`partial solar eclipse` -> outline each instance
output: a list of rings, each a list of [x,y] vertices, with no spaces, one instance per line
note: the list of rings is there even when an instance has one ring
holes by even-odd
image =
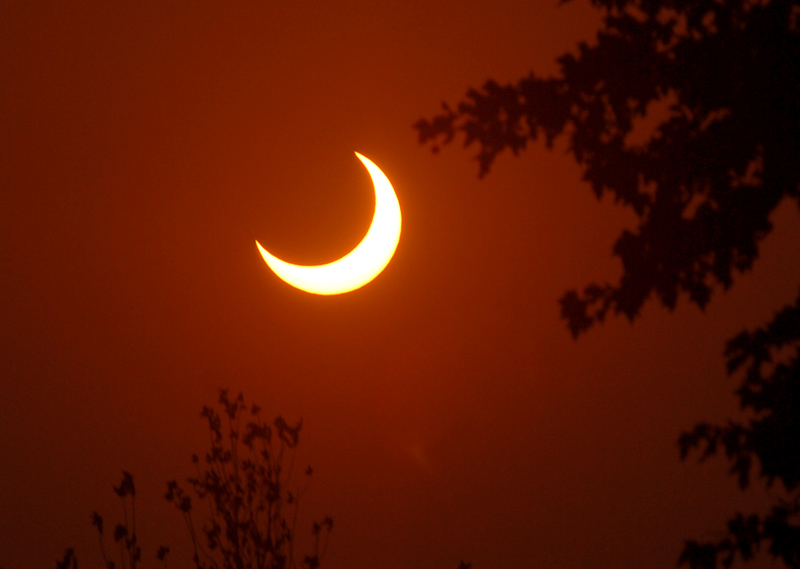
[[[371,281],[384,270],[393,256],[399,242],[401,227],[401,213],[398,200],[389,180],[375,164],[357,151],[355,154],[368,170],[373,183],[375,194],[375,210],[372,222],[364,238],[351,252],[337,260],[323,265],[298,265],[286,262],[272,255],[256,241],[257,246],[265,262],[276,275],[288,284],[309,293],[321,295],[333,295],[345,293],[358,289]]]

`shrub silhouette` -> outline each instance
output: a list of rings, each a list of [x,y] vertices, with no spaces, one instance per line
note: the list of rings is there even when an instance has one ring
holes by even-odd
[[[165,496],[182,514],[193,545],[193,562],[196,569],[296,569],[298,565],[294,555],[295,533],[299,500],[307,487],[312,473],[311,466],[304,471],[305,482],[299,490],[290,490],[295,454],[302,423],[291,426],[279,415],[270,425],[263,421],[258,405],[246,406],[242,394],[231,400],[226,389],[220,389],[218,402],[222,413],[206,405],[200,414],[208,423],[211,445],[204,457],[192,456],[197,475],[186,480],[195,498],[208,503],[210,514],[198,531],[194,521],[192,495],[174,479],[168,482]],[[123,503],[123,521],[114,526],[114,541],[119,547],[120,568],[135,569],[141,562],[141,549],[136,531],[135,488],[132,475],[124,470],[120,485],[112,487]],[[313,551],[303,557],[300,565],[307,569],[317,569],[324,554],[333,525],[332,519],[327,516],[312,525]],[[92,524],[98,531],[103,564],[106,569],[117,569],[117,564],[105,551],[103,518],[95,511],[92,516]],[[77,557],[71,547],[57,563],[57,569],[77,569]],[[160,545],[155,557],[165,565],[169,547]]]
[[[306,483],[300,491],[294,492],[288,490],[294,464],[294,450],[298,443],[302,421],[292,428],[279,415],[270,426],[262,420],[259,407],[253,404],[248,411],[241,393],[231,401],[226,390],[220,390],[219,402],[222,407],[222,416],[210,407],[203,407],[202,416],[207,420],[211,438],[211,448],[202,460],[196,454],[191,457],[198,475],[187,480],[199,499],[210,502],[211,515],[202,528],[202,537],[198,534],[192,519],[192,501],[186,491],[174,480],[169,482],[165,498],[179,509],[183,515],[194,546],[194,561],[197,569],[250,569],[285,569],[295,567],[293,548],[298,503],[312,473],[311,466],[305,470]],[[314,551],[303,558],[302,565],[310,569],[318,568],[333,522],[327,515],[322,522],[313,523]],[[243,416],[249,413],[250,418],[243,424]],[[228,428],[223,434],[223,422]],[[288,457],[288,468],[283,464]]]

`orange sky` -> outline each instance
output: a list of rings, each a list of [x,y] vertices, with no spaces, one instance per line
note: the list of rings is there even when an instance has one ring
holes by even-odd
[[[762,323],[797,294],[800,233],[797,211],[782,207],[756,268],[703,314],[684,303],[671,315],[652,305],[634,326],[616,318],[573,343],[555,302],[566,289],[620,275],[610,247],[632,215],[595,199],[564,151],[535,147],[520,158],[502,156],[482,182],[471,154],[454,145],[437,156],[418,146],[411,125],[490,77],[504,83],[530,72],[551,73],[555,57],[591,36],[599,20],[582,2],[475,2],[273,1],[231,7],[219,2],[172,3],[6,3],[0,23],[0,289],[0,568],[51,567],[69,545],[77,548],[81,567],[101,565],[90,513],[97,508],[110,524],[122,513],[111,490],[124,467],[135,475],[140,536],[148,563],[159,543],[171,543],[170,567],[188,567],[189,552],[180,516],[162,499],[166,480],[191,475],[190,454],[203,451],[208,439],[198,413],[224,385],[291,421],[304,417],[299,460],[314,465],[315,475],[301,511],[306,521],[329,513],[336,523],[324,568],[455,569],[463,558],[477,569],[674,567],[684,538],[709,537],[733,511],[762,503],[759,491],[741,495],[719,459],[702,466],[678,461],[677,436],[700,420],[722,420],[736,409],[721,357],[724,341],[742,328]],[[373,159],[392,181],[403,209],[403,234],[394,260],[372,284],[349,295],[319,298],[290,288],[268,271],[253,243],[257,239],[279,257],[298,263],[324,263],[349,251],[362,237],[371,220],[372,186],[353,150]]]

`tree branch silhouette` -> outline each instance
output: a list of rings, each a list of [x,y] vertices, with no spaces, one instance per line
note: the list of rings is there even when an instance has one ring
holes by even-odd
[[[769,489],[777,479],[787,493],[787,498],[780,498],[767,515],[737,513],[727,524],[725,537],[712,542],[687,541],[680,559],[682,564],[688,563],[692,569],[716,568],[718,559],[724,567],[730,567],[737,554],[749,561],[762,542],[768,542],[770,554],[780,559],[789,567],[800,567],[800,412],[800,293],[794,305],[785,307],[767,325],[752,332],[744,331],[728,342],[726,352],[728,375],[743,372],[744,377],[740,388],[736,391],[741,407],[750,416],[746,422],[730,422],[724,426],[699,423],[692,431],[683,433],[679,440],[682,459],[692,450],[699,450],[701,461],[723,449],[730,466],[730,473],[736,476],[742,489],[749,487],[753,466],[760,464],[759,477]],[[795,353],[786,361],[776,361],[776,353],[793,347]]]
[[[508,149],[516,156],[540,136],[549,149],[562,136],[598,200],[607,194],[638,216],[638,228],[621,232],[611,252],[622,261],[623,274],[617,284],[595,283],[565,292],[559,301],[563,318],[575,339],[612,313],[635,320],[645,302],[652,299],[672,311],[681,297],[703,309],[716,291],[731,288],[737,275],[751,269],[764,238],[772,231],[771,213],[785,199],[800,199],[800,0],[590,0],[604,15],[596,40],[558,58],[559,71],[556,77],[528,76],[505,86],[489,79],[481,89],[470,89],[455,107],[443,102],[440,114],[414,123],[420,144],[429,145],[434,153],[461,137],[465,147],[477,146],[478,177],[488,174],[497,156]],[[696,569],[730,567],[736,557],[750,561],[762,543],[768,543],[770,554],[792,568],[800,569],[800,347],[790,359],[779,360],[800,339],[800,295],[795,305],[783,309],[763,328],[740,334],[728,342],[726,352],[728,375],[744,375],[736,394],[749,420],[721,426],[701,423],[678,439],[682,458],[695,448],[703,459],[723,448],[742,489],[750,484],[752,466],[760,464],[759,476],[769,489],[779,479],[785,493],[765,516],[737,514],[728,521],[724,537],[716,541],[687,542],[678,562]],[[641,141],[643,118],[659,118],[659,122]]]
[[[488,173],[497,155],[508,149],[516,155],[541,137],[549,148],[562,135],[598,199],[607,193],[639,216],[637,230],[621,232],[612,253],[621,259],[624,272],[618,284],[593,283],[580,290],[568,290],[561,299],[562,314],[575,338],[612,311],[633,320],[650,296],[672,310],[681,294],[703,309],[715,286],[730,287],[736,274],[750,269],[763,239],[773,229],[768,217],[784,197],[799,198],[800,164],[800,42],[797,1],[766,2],[699,0],[592,0],[592,4],[604,12],[603,25],[594,44],[580,43],[578,53],[559,56],[559,77],[542,78],[532,73],[514,84],[501,85],[489,79],[481,89],[470,89],[455,107],[443,102],[443,113],[414,123],[421,144],[430,144],[433,152],[462,134],[465,146],[478,146],[479,177]],[[667,106],[666,116],[643,143],[636,142],[631,133],[657,102]]]

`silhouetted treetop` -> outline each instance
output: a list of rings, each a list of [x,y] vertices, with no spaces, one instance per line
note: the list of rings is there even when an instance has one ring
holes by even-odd
[[[444,102],[441,114],[415,123],[421,144],[430,144],[434,152],[462,134],[465,146],[478,145],[479,177],[487,174],[497,155],[508,148],[516,155],[541,136],[549,148],[562,134],[598,199],[609,191],[616,202],[631,208],[641,220],[634,231],[623,230],[612,250],[622,260],[623,274],[618,284],[591,284],[582,291],[570,290],[561,298],[562,314],[575,338],[611,311],[634,319],[651,294],[671,310],[682,294],[702,308],[708,303],[714,286],[731,287],[735,273],[749,269],[757,256],[759,243],[772,229],[768,216],[784,197],[800,197],[800,0],[697,0],[591,0],[604,13],[603,25],[592,45],[580,43],[576,52],[558,57],[560,73],[547,79],[531,74],[514,84],[502,85],[490,80],[480,89],[470,89],[454,108]],[[646,115],[662,119],[650,133],[640,122]]]

